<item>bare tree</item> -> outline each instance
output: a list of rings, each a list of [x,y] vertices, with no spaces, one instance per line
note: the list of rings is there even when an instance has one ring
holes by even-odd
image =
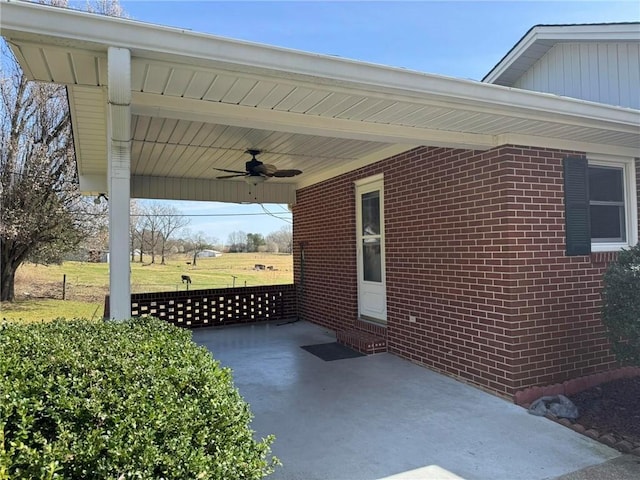
[[[275,252],[286,253],[292,253],[292,231],[291,226],[282,226],[278,231],[268,234],[266,238],[267,245],[272,244],[276,246]]]
[[[189,219],[181,214],[177,209],[172,206],[164,204],[160,206],[161,213],[159,219],[160,246],[161,258],[161,264],[165,265],[165,253],[167,242],[177,230],[184,228],[190,223]]]
[[[212,243],[216,243],[218,240],[208,240],[203,232],[199,230],[199,232],[190,236],[190,249],[193,254],[192,263],[194,267],[197,265],[197,260],[199,253],[208,248]]]
[[[230,233],[228,237],[227,244],[228,251],[233,253],[238,252],[242,252],[246,251],[247,245],[247,234],[242,231],[235,231]]]
[[[81,201],[78,188],[66,91],[63,86],[26,81],[17,62],[3,40],[0,46],[0,144],[2,148],[0,152],[0,301],[12,301],[15,297],[15,273],[19,266],[29,258],[45,263],[61,260],[62,254],[76,247],[85,235],[87,224],[92,217],[87,214],[87,205]],[[94,12],[115,13],[115,9],[106,9],[107,5],[119,5],[118,0],[106,0],[95,6]],[[51,0],[38,2],[61,7],[67,6],[67,0]]]
[[[163,206],[159,204],[154,203],[145,206],[143,215],[144,221],[144,237],[146,240],[145,244],[147,251],[151,256],[151,263],[154,264],[158,246],[160,242],[160,237],[161,235],[160,230],[162,222],[161,218],[163,210]]]

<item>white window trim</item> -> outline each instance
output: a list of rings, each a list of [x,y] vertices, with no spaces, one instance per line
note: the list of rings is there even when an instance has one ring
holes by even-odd
[[[638,243],[638,211],[635,162],[633,158],[599,155],[587,155],[588,166],[604,166],[622,168],[624,179],[624,189],[625,215],[627,238],[627,242],[592,242],[592,252],[618,251],[624,248],[632,247]]]

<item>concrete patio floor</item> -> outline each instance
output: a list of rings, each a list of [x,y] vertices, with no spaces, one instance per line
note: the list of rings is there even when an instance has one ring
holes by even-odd
[[[334,333],[305,321],[281,325],[274,323],[194,330],[194,341],[207,347],[221,364],[232,368],[235,384],[255,415],[252,427],[260,437],[275,433],[273,452],[284,464],[269,479],[277,480],[355,480],[452,478],[506,480],[552,479],[618,457],[618,452],[547,419],[534,416],[510,402],[387,353],[342,360],[324,361],[299,347],[335,341]]]

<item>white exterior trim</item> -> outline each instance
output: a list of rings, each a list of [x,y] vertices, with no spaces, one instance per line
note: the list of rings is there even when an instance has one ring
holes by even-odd
[[[625,210],[625,226],[627,237],[627,242],[601,242],[603,243],[592,242],[591,248],[593,252],[597,252],[616,251],[634,246],[638,243],[638,213],[637,192],[635,162],[634,158],[628,158],[610,155],[587,154],[588,165],[598,165],[615,167],[623,169],[624,180]]]
[[[356,216],[356,245],[358,305],[358,315],[360,319],[386,325],[387,319],[386,274],[385,230],[384,199],[384,174],[379,174],[354,181],[355,188]],[[379,211],[380,233],[374,236],[379,237],[380,245],[380,268],[381,278],[380,282],[364,280],[364,270],[363,231],[362,194],[379,191]]]

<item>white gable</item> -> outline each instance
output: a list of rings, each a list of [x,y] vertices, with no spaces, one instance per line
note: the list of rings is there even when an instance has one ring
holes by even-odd
[[[519,88],[550,93],[613,105],[640,109],[640,43],[594,43],[564,43],[556,45],[517,80],[513,86]]]
[[[482,81],[523,89],[560,95],[617,106],[640,109],[640,23],[620,24],[556,26],[539,26],[532,29]]]

